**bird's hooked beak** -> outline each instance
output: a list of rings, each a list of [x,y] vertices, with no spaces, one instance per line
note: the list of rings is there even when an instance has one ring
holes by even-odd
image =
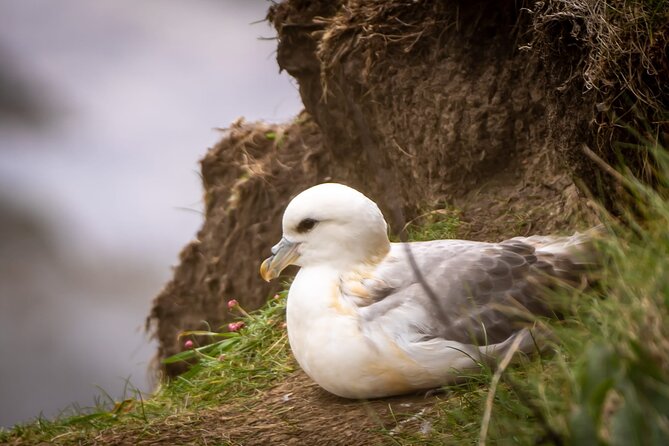
[[[283,269],[284,269],[298,259],[299,255],[297,251],[299,243],[291,242],[284,237],[271,249],[272,254],[273,255],[263,261],[260,268],[260,274],[263,279],[268,282],[273,279],[279,276]]]

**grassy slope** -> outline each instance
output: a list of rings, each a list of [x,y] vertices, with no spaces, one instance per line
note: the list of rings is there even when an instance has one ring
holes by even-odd
[[[625,229],[619,224],[615,229],[619,235],[601,242],[606,263],[597,286],[586,291],[573,290],[569,293],[570,311],[566,320],[551,323],[558,338],[552,353],[535,358],[522,358],[505,370],[491,398],[492,371],[486,370],[459,386],[449,388],[422,417],[419,430],[379,431],[388,444],[471,444],[479,441],[483,424],[487,430],[487,444],[669,444],[669,243],[669,200],[637,183],[630,185],[642,205],[644,227],[637,226],[638,218],[627,218]],[[188,418],[189,414],[232,401],[251,399],[293,370],[283,322],[285,296],[270,300],[265,309],[243,318],[247,325],[239,333],[227,334],[206,333],[217,341],[213,346],[197,348],[182,356],[199,356],[199,363],[186,374],[163,386],[150,398],[133,398],[115,403],[112,409],[99,409],[53,421],[41,420],[0,433],[0,441],[11,443],[75,443],[89,440],[104,428],[122,429],[143,426],[147,436],[156,420]],[[458,224],[457,213],[449,210],[429,213],[409,228],[410,238],[420,240],[452,236]],[[482,421],[486,409],[491,410],[490,422]]]
[[[198,362],[188,372],[163,385],[149,399],[144,395],[137,394],[132,398],[110,404],[82,411],[78,414],[62,417],[54,421],[39,419],[33,423],[14,427],[11,431],[0,433],[0,442],[35,443],[42,441],[53,442],[74,443],[92,436],[99,430],[124,424],[130,427],[139,424],[149,425],[154,421],[182,415],[186,417],[191,413],[235,399],[251,398],[291,371],[289,351],[285,329],[282,325],[285,311],[285,292],[268,302],[263,309],[244,318],[246,326],[236,333],[190,332],[183,338],[214,338],[214,344],[194,348],[174,357],[174,360],[198,357]]]

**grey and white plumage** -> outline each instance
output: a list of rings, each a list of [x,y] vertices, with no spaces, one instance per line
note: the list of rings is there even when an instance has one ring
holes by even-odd
[[[452,240],[406,243],[390,243],[387,236],[387,225],[377,205],[360,193],[344,185],[327,183],[307,189],[290,202],[283,216],[283,239],[272,250],[273,256],[263,262],[261,273],[266,280],[276,277],[289,263],[301,266],[288,294],[287,313],[288,335],[293,354],[304,371],[322,387],[337,395],[350,398],[382,397],[437,387],[455,381],[463,372],[478,368],[481,361],[492,360],[504,354],[519,336],[520,351],[529,352],[537,347],[529,327],[536,316],[553,316],[553,310],[545,298],[545,288],[559,282],[577,283],[591,262],[589,237],[583,234],[566,237],[518,237],[499,243]]]

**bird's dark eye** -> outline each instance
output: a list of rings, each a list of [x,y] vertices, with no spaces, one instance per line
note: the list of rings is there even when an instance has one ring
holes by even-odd
[[[318,221],[310,218],[305,218],[307,219],[303,219],[298,225],[297,228],[297,232],[300,233],[304,233],[309,231],[313,229],[317,222]]]

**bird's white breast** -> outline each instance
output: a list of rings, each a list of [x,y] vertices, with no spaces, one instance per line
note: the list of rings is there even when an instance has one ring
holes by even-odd
[[[419,372],[418,365],[399,349],[393,341],[381,331],[362,333],[357,308],[341,298],[338,272],[322,268],[304,268],[299,271],[290,289],[287,306],[287,319],[289,340],[293,354],[304,371],[323,388],[337,395],[350,398],[367,398],[407,392],[414,387],[407,377]]]

